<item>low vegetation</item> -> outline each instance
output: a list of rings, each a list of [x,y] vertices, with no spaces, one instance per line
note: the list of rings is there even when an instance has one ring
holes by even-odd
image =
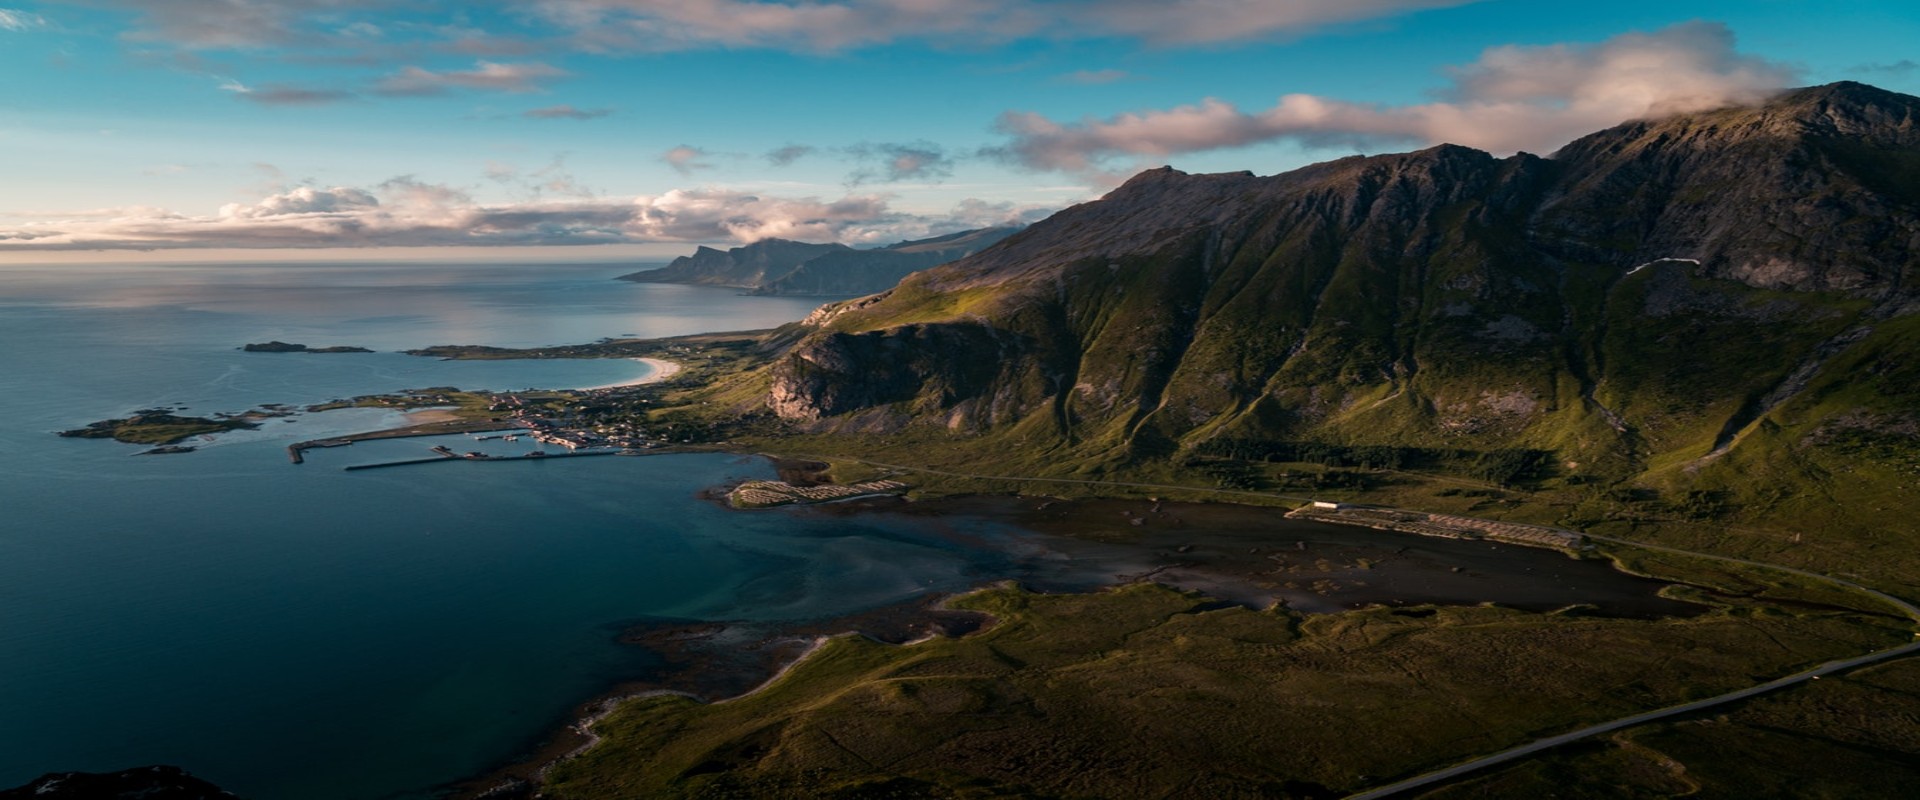
[[[1828,609],[1791,611],[1738,599],[1720,600],[1716,612],[1686,620],[1635,621],[1479,607],[1379,608],[1320,616],[1231,607],[1148,583],[1095,594],[1047,596],[1004,587],[960,598],[952,605],[993,614],[998,624],[971,636],[894,647],[851,635],[833,639],[779,680],[749,697],[709,704],[674,695],[631,701],[595,727],[605,742],[552,770],[546,790],[553,797],[877,796],[1331,797],[1579,725],[1730,690],[1816,662],[1892,644],[1909,636],[1897,621]]]

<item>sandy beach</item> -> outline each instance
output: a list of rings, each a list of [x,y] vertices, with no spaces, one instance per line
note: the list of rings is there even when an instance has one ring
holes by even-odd
[[[406,426],[417,426],[431,424],[453,422],[462,419],[450,408],[428,408],[405,412]]]
[[[678,363],[661,359],[644,357],[629,359],[649,366],[653,370],[645,376],[632,380],[581,388],[582,391],[600,390],[655,383],[666,380],[679,372],[682,368]]]

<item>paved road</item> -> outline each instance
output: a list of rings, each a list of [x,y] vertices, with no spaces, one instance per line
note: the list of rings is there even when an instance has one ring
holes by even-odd
[[[1448,781],[1478,770],[1522,758],[1554,747],[1606,733],[1662,719],[1689,714],[1800,684],[1814,679],[1864,666],[1920,653],[1920,640],[1909,644],[1852,658],[1824,663],[1805,671],[1755,686],[1710,698],[1655,710],[1549,737],[1457,765],[1349,796],[1346,800],[1373,800]],[[1920,607],[1884,593],[1841,579],[1801,569],[1757,561],[1697,552],[1594,534],[1584,534],[1588,539],[1692,557],[1733,563],[1792,574],[1825,582],[1871,596],[1896,608],[1920,623]]]
[[[1449,767],[1350,796],[1345,800],[1372,800],[1447,781],[1475,771],[1525,757],[1555,747],[1610,732],[1663,719],[1695,713],[1702,710],[1742,700],[1856,668],[1920,653],[1920,640],[1905,645],[1852,658],[1828,662],[1776,680],[1710,698],[1662,708],[1552,736]],[[1797,575],[1849,589],[1878,599],[1920,623],[1920,606],[1864,586],[1831,576],[1782,565],[1692,551],[1588,533],[1586,539],[1697,558],[1721,561]],[[1306,502],[1309,498],[1258,492],[1211,489],[1183,486],[1070,479],[985,476],[846,458],[876,467],[964,478],[1193,491],[1274,498]]]
[[[1799,684],[1820,677],[1883,661],[1920,653],[1920,641],[1854,658],[1825,663],[1805,671],[1756,686],[1706,699],[1647,712],[1550,737],[1461,764],[1349,796],[1346,800],[1372,800],[1447,781],[1477,770],[1525,757],[1555,747],[1590,737],[1670,717],[1688,714]]]

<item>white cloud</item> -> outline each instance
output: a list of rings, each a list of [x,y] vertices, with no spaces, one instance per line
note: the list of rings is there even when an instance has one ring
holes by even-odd
[[[1504,153],[1525,150],[1548,152],[1580,135],[1633,119],[1758,101],[1797,78],[1793,68],[1736,52],[1733,32],[1719,23],[1691,22],[1648,33],[1628,33],[1593,45],[1507,46],[1489,49],[1474,63],[1448,71],[1454,82],[1438,102],[1406,106],[1360,104],[1304,94],[1285,95],[1270,109],[1251,113],[1212,97],[1194,105],[1063,123],[1032,113],[1008,112],[997,123],[1010,140],[989,152],[1032,169],[1090,172],[1115,159],[1144,160],[1286,138],[1318,144],[1453,143]]]
[[[434,71],[410,65],[379,81],[375,90],[387,95],[416,96],[441,94],[456,88],[521,93],[539,92],[541,82],[569,75],[566,71],[538,62],[512,64],[478,61],[473,69],[461,71]]]
[[[298,187],[291,190],[270,196],[255,204],[228,203],[218,211],[221,218],[257,219],[295,215],[331,214],[376,208],[381,203],[371,193],[358,189],[343,187],[316,189],[312,187]]]
[[[281,191],[257,202],[228,204],[210,216],[191,216],[154,208],[117,209],[55,217],[18,215],[31,221],[0,229],[0,253],[26,251],[369,247],[382,246],[497,246],[749,242],[768,237],[855,243],[894,241],[1037,217],[1046,210],[969,200],[945,214],[917,214],[894,210],[887,195],[849,195],[836,199],[773,196],[723,189],[682,189],[651,196],[532,201],[502,205],[478,204],[458,189],[400,177],[370,188],[301,186]]]
[[[13,9],[0,8],[0,30],[16,32],[21,32],[47,27],[47,20],[43,17],[34,13]]]

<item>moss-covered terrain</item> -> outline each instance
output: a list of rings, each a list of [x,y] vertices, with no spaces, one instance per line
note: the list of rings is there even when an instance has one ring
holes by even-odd
[[[710,705],[676,695],[631,701],[594,727],[604,742],[551,770],[547,793],[562,798],[757,796],[928,797],[1323,797],[1343,794],[1526,740],[1661,705],[1718,694],[1807,664],[1895,643],[1911,637],[1899,621],[1833,609],[1792,611],[1742,600],[1723,600],[1711,614],[1684,620],[1638,621],[1461,607],[1383,608],[1316,617],[1230,607],[1149,583],[1095,594],[1047,596],[1004,587],[960,598],[952,605],[993,614],[998,624],[968,637],[893,647],[855,636],[835,637],[783,677],[749,696]]]

